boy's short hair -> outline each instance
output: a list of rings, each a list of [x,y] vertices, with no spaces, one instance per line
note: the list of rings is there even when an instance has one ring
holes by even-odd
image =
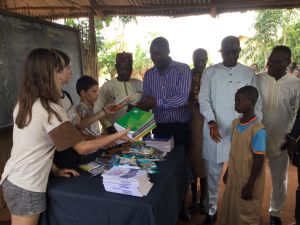
[[[81,77],[77,80],[76,86],[76,90],[79,96],[80,96],[80,92],[83,90],[86,91],[92,87],[93,86],[98,85],[98,82],[93,78],[89,76],[85,75]]]
[[[243,94],[245,96],[254,104],[256,103],[259,95],[259,93],[257,89],[258,88],[256,88],[252,86],[245,86],[237,90],[236,94]]]

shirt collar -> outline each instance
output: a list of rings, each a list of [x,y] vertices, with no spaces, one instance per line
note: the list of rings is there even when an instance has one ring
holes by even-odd
[[[281,77],[281,78],[277,80],[272,76],[267,73],[269,72],[266,72],[266,75],[270,78],[274,80],[276,82],[281,82],[285,80],[287,80],[290,75],[290,74],[287,73]]]
[[[165,71],[166,74],[172,66],[173,67],[174,67],[176,63],[175,64],[175,60],[174,62],[170,56],[170,62],[168,67]],[[155,72],[158,73],[158,69],[157,66],[154,66]]]
[[[238,61],[237,64],[233,67],[228,67],[223,65],[223,61],[222,63],[221,61],[220,66],[227,70],[231,70],[239,67],[240,63]]]

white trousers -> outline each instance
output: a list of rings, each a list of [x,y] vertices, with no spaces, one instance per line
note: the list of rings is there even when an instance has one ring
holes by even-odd
[[[207,174],[207,181],[208,197],[207,206],[209,215],[213,215],[216,213],[217,209],[218,198],[219,190],[219,183],[223,168],[224,163],[216,163],[209,161],[206,160]]]
[[[271,216],[273,216],[280,217],[282,212],[287,195],[288,172],[289,159],[286,151],[284,151],[278,156],[270,158],[268,158],[269,162],[270,171],[272,182],[272,190],[270,204],[269,212]]]

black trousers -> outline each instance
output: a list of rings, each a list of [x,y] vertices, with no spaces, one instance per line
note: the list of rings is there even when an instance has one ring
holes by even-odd
[[[156,135],[166,136],[166,135],[175,137],[174,138],[174,141],[176,145],[183,145],[185,149],[186,153],[187,151],[190,143],[190,138],[189,123],[158,123],[156,128],[151,132]]]

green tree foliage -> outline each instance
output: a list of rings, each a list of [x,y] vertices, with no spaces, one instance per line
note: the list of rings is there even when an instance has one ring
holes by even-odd
[[[292,48],[293,53],[294,53],[293,58],[299,58],[300,52],[296,52],[296,49],[293,49],[293,47],[298,46],[299,49],[299,36],[296,32],[297,28],[297,24],[300,20],[300,12],[298,9],[286,10],[281,10],[270,10],[258,11],[253,26],[255,28],[256,32],[255,36],[251,38],[246,42],[241,54],[242,59],[250,64],[253,63],[257,63],[260,68],[264,68],[268,57],[273,47],[277,45],[286,45]]]
[[[299,64],[300,64],[300,18],[299,21],[295,24],[287,27],[286,32],[286,45],[290,47],[292,51],[292,59]]]
[[[89,48],[89,22],[87,18],[81,18],[77,19],[65,19],[64,24],[75,28],[79,29],[81,34],[81,38],[82,44],[84,48]],[[112,21],[112,17],[108,17],[104,20],[102,20],[98,18],[95,18],[96,43],[97,51],[99,52],[104,43],[105,40],[103,32],[104,27],[109,26]]]
[[[148,53],[143,49],[141,45],[137,45],[135,49],[134,58],[133,68],[134,70],[133,75],[135,75],[135,77],[142,78],[146,70],[148,70],[151,66],[152,68],[152,62],[150,58]]]
[[[115,57],[118,52],[127,51],[127,48],[124,37],[124,31],[127,24],[132,23],[137,23],[137,18],[132,16],[121,16],[118,17],[120,24],[121,34],[117,35],[114,40],[107,40],[105,37],[105,28],[112,24],[113,17],[107,17],[104,21],[98,18],[95,18],[96,40],[99,67],[100,69],[100,74],[105,76],[110,75],[110,77],[115,77],[116,73],[115,66]],[[148,69],[152,66],[152,62],[149,56],[149,49],[146,50],[139,45],[137,45],[133,54],[134,63],[133,66],[133,77],[142,79],[145,72]],[[84,56],[88,56],[90,43],[89,36],[89,24],[88,19],[84,18],[78,19],[65,19],[63,24],[79,29],[81,32],[81,38]],[[159,34],[155,33],[150,33],[144,37],[148,42],[149,46],[151,40],[155,38]],[[85,63],[89,63],[88,59]]]
[[[101,67],[100,68],[101,74],[106,74],[112,76],[110,77],[114,77],[116,73],[115,65],[115,61],[116,55],[118,52],[117,48],[116,47],[116,40],[112,41],[106,41],[104,42],[98,55],[98,61]]]

